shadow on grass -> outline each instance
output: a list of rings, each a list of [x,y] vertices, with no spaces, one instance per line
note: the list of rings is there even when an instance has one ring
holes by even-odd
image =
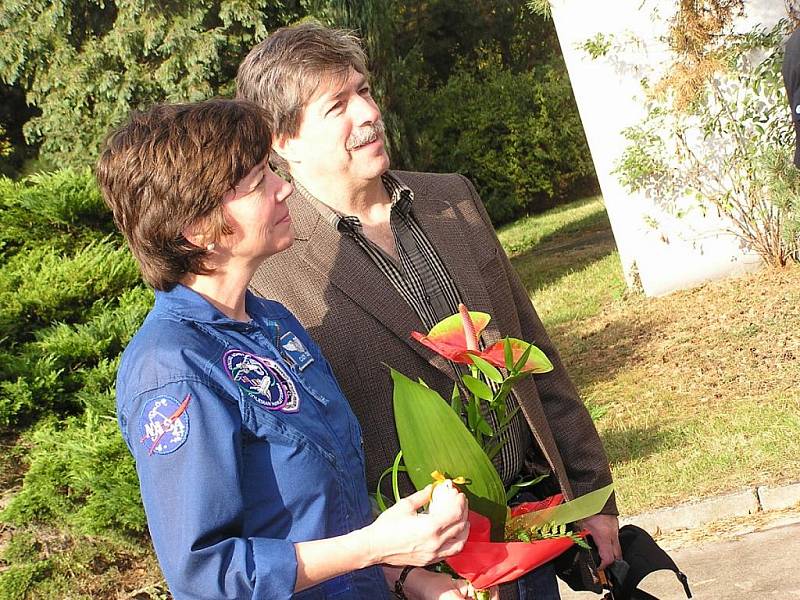
[[[610,464],[619,464],[634,460],[643,459],[650,455],[674,448],[683,443],[672,429],[655,426],[637,427],[625,429],[605,429],[601,435]]]
[[[541,238],[536,245],[528,250],[534,252],[546,252],[552,247],[568,247],[578,245],[585,245],[582,238],[591,238],[593,234],[597,234],[603,232],[607,234],[613,242],[613,235],[606,211],[602,210],[588,215],[576,221],[567,222],[559,228]]]
[[[572,379],[580,389],[586,390],[594,384],[614,380],[619,373],[635,366],[644,360],[639,351],[660,335],[659,324],[650,320],[632,319],[623,316],[615,320],[597,323],[587,331],[580,322],[568,322],[554,327],[550,332],[552,338]]]
[[[541,243],[532,249],[511,259],[512,264],[522,280],[530,295],[557,281],[571,272],[579,271],[596,262],[601,260],[617,249],[610,229],[575,232],[574,236],[555,238],[548,236],[552,241],[545,245]]]

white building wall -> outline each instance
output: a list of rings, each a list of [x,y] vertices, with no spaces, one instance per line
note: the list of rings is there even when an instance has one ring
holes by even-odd
[[[663,41],[679,0],[551,0],[553,18],[628,283],[632,285],[637,275],[646,295],[658,295],[699,284],[705,281],[751,270],[759,266],[758,256],[742,250],[737,239],[724,232],[725,224],[714,215],[704,215],[698,210],[690,210],[686,216],[675,218],[659,209],[654,202],[640,194],[627,191],[612,172],[627,144],[622,135],[624,129],[641,121],[645,115],[644,100],[640,80],[645,74],[650,81],[656,81],[672,61],[668,47]],[[782,2],[775,0],[754,0],[746,2],[747,20],[738,24],[738,28],[749,30],[755,24],[771,26],[786,15]],[[612,39],[624,49],[594,60],[581,46],[599,33]],[[696,204],[687,200],[687,208]]]

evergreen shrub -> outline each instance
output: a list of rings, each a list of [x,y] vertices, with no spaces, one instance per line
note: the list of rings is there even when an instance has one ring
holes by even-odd
[[[24,478],[0,514],[0,521],[15,532],[1,559],[8,567],[0,573],[0,600],[28,597],[65,597],[81,585],[75,566],[44,548],[55,538],[69,539],[70,552],[88,552],[105,564],[122,564],[132,544],[140,555],[146,527],[134,464],[117,427],[114,411],[114,383],[120,353],[140,325],[153,302],[153,293],[142,284],[136,264],[117,232],[89,170],[64,170],[15,182],[0,177],[0,420],[0,432],[18,439],[16,449],[23,448]],[[39,548],[32,557],[18,549],[27,547]]]
[[[553,206],[558,201],[592,189],[596,186],[593,165],[567,77],[563,70],[549,65],[541,65],[530,71],[514,73],[498,64],[475,74],[464,70],[456,71],[443,86],[430,92],[422,92],[415,103],[419,113],[416,124],[418,153],[416,166],[423,170],[462,173],[474,182],[495,225],[505,223],[520,215],[540,211]]]

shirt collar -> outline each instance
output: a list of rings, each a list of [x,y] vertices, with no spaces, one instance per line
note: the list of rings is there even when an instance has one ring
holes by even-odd
[[[183,319],[220,326],[246,326],[250,324],[228,317],[202,296],[190,288],[182,284],[176,284],[170,291],[155,290],[155,310],[168,312],[178,316]],[[258,312],[256,297],[248,290],[245,297],[245,308],[250,317],[255,317]]]
[[[323,218],[336,229],[341,232],[355,233],[361,231],[361,222],[357,216],[340,213],[318,199],[299,182],[294,179],[293,184],[296,190],[313,205]],[[382,182],[392,201],[392,209],[404,218],[408,216],[411,210],[413,202],[413,191],[387,171],[381,177]]]

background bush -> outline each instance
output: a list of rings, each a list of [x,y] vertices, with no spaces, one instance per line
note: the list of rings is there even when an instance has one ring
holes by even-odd
[[[192,101],[231,93],[238,64],[251,47],[276,28],[308,17],[359,31],[370,58],[373,90],[383,110],[394,167],[436,171],[461,171],[475,178],[494,218],[501,222],[521,213],[541,210],[564,198],[586,191],[581,185],[593,182],[593,172],[552,23],[531,10],[529,1],[447,0],[413,3],[378,0],[290,0],[278,3],[248,0],[149,2],[50,0],[9,0],[0,6],[0,138],[0,173],[16,175],[58,165],[80,168],[94,160],[103,135],[135,109],[144,109],[156,102]]]
[[[421,96],[417,115],[418,147],[418,165],[422,170],[459,172],[471,178],[479,191],[493,222],[497,225],[529,212],[539,212],[594,185],[594,169],[569,83],[562,70],[550,65],[542,65],[532,70],[515,73],[501,64],[475,74],[465,71],[455,72],[444,85]]]
[[[0,520],[17,531],[1,557],[8,568],[0,571],[0,599],[23,598],[29,589],[45,597],[67,597],[74,564],[51,556],[56,538],[64,556],[110,555],[102,560],[110,564],[133,543],[139,547],[146,527],[134,465],[118,430],[114,413],[114,382],[120,352],[142,322],[153,301],[153,293],[142,285],[135,262],[117,234],[89,170],[65,170],[16,182],[0,178],[0,366],[0,433],[5,439],[19,435],[13,456],[1,458],[4,488],[25,472],[20,486],[0,515]],[[27,538],[32,552],[19,552]]]

